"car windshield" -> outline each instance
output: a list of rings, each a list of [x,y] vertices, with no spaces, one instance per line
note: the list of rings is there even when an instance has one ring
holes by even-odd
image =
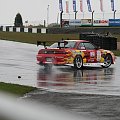
[[[65,48],[74,48],[76,41],[67,41],[67,44],[65,44]],[[64,49],[64,43],[60,43],[60,46],[58,46],[58,43],[55,43],[51,45],[50,48],[56,48],[61,47],[62,48],[63,47]]]

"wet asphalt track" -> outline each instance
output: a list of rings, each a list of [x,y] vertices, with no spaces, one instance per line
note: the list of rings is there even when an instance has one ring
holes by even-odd
[[[34,86],[39,88],[43,88],[51,91],[60,92],[80,93],[99,94],[116,95],[120,95],[120,73],[119,75],[120,69],[120,57],[117,57],[116,64],[111,66],[110,68],[104,69],[100,67],[94,68],[85,68],[82,70],[75,70],[70,67],[53,67],[52,70],[47,70],[40,66],[36,64],[36,56],[37,52],[40,47],[41,46],[38,47],[35,45],[23,43],[7,41],[0,40],[0,81],[11,83],[26,85]],[[18,76],[22,76],[19,80]]]
[[[76,70],[72,69],[69,67],[55,67],[55,65],[51,71],[50,71],[43,68],[36,64],[36,56],[37,52],[40,47],[41,46],[38,47],[35,45],[23,43],[6,41],[1,40],[0,43],[0,81],[3,82],[19,84],[24,85],[34,86],[42,89],[37,90],[32,93],[29,93],[26,97],[26,99],[29,99],[47,103],[51,103],[58,106],[61,106],[66,109],[72,111],[81,115],[81,114],[87,116],[88,120],[93,120],[91,119],[100,120],[120,120],[120,73],[119,75],[120,69],[120,57],[117,57],[116,64],[111,66],[110,68],[104,69],[99,67],[93,68],[85,68],[82,70]],[[19,79],[18,76],[22,76]]]

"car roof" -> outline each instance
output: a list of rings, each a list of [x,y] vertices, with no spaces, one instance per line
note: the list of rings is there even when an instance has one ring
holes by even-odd
[[[90,42],[86,40],[63,40],[66,41],[71,41],[82,42]]]

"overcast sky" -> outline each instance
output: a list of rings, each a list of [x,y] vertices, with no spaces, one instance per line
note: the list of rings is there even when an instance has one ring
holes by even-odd
[[[5,25],[9,24],[13,25],[15,17],[18,12],[20,13],[23,19],[23,23],[27,20],[31,22],[40,22],[42,25],[44,20],[46,20],[47,22],[47,16],[48,16],[48,20],[49,23],[56,23],[59,17],[58,17],[60,12],[59,9],[59,0],[0,0],[0,16],[1,14],[0,20],[0,24]],[[98,19],[107,18],[105,14],[104,16],[100,11],[100,4],[99,0],[91,0],[92,11],[93,9],[95,12],[95,14],[100,13],[101,13],[100,17],[99,14],[94,16]],[[113,12],[111,11],[111,7],[110,0],[103,0],[104,5],[103,7],[105,12],[107,13],[111,13],[112,14],[107,14],[107,16],[112,17]],[[88,18],[92,15],[89,13],[88,12],[87,7],[86,0],[83,0],[83,4],[84,4],[83,8],[84,12],[84,18]],[[120,0],[114,0],[115,2],[115,9],[117,10],[116,15],[117,18],[120,18]],[[72,0],[68,0],[69,2],[70,17],[71,19],[74,18],[72,3]],[[82,18],[83,16],[83,14],[79,12],[77,18]],[[79,0],[75,0],[77,1],[77,11],[79,11]],[[65,10],[65,1],[67,0],[63,0],[64,12]],[[48,15],[47,14],[48,11],[47,10],[49,4],[49,15]],[[64,14],[64,18],[66,17]],[[67,16],[68,18],[68,15]]]

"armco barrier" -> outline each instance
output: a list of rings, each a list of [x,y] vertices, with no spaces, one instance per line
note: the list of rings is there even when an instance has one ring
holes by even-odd
[[[101,35],[94,33],[83,33],[81,34],[80,35],[80,39],[87,40],[98,46],[99,46],[104,49],[113,50],[117,50],[117,38],[116,38],[112,36],[105,35]]]

